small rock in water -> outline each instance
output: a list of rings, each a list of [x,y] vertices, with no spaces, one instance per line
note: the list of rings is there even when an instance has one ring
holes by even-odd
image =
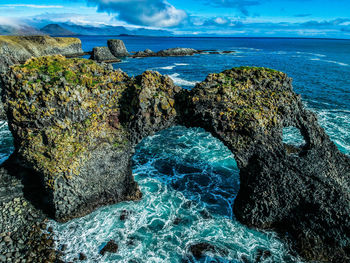
[[[130,213],[131,215],[130,211],[124,210],[121,212],[120,219],[120,220],[124,221],[129,218]]]
[[[197,260],[201,258],[207,252],[213,252],[211,253],[219,252],[220,254],[227,255],[228,252],[222,249],[220,249],[213,245],[205,242],[201,242],[203,243],[194,244],[190,246],[190,250],[192,254]]]
[[[82,261],[87,259],[87,256],[83,253],[79,253],[79,260],[81,260]]]
[[[105,255],[106,252],[112,253],[116,253],[118,250],[118,246],[114,240],[110,240],[103,248],[100,252],[100,253],[102,256]]]

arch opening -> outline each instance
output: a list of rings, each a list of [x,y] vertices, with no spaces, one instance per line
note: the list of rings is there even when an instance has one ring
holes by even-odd
[[[146,138],[139,143],[133,158],[133,172],[136,176],[136,181],[142,180],[153,179],[183,194],[188,200],[193,202],[202,207],[208,213],[233,218],[233,202],[239,191],[239,169],[232,153],[222,142],[203,129],[199,128],[186,128],[182,126],[175,126],[161,131],[154,135]]]
[[[293,126],[283,127],[282,134],[283,132],[282,142],[288,154],[299,153],[306,144],[306,140],[299,129]]]

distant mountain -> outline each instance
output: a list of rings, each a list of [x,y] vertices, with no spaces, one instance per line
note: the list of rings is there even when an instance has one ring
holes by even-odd
[[[106,25],[97,27],[91,26],[86,26],[71,24],[61,24],[59,25],[77,34],[82,35],[136,35],[159,36],[172,36],[172,31],[141,28],[134,29],[128,28],[121,26],[112,26]]]
[[[44,34],[58,36],[62,36],[75,35],[77,34],[57,24],[49,24],[39,30],[44,33]]]
[[[43,35],[44,33],[40,31],[33,27],[26,25],[18,25],[14,26],[8,25],[0,25],[0,35]]]

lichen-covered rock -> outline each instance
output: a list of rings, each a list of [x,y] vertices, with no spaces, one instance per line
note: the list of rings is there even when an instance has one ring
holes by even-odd
[[[64,221],[79,216],[84,215],[101,205],[128,200],[135,200],[140,198],[140,193],[137,186],[132,177],[130,167],[132,146],[128,139],[128,131],[119,123],[118,118],[120,113],[119,102],[130,78],[125,74],[119,71],[113,71],[91,61],[75,59],[69,60],[61,56],[54,56],[29,60],[25,65],[12,67],[4,78],[6,105],[10,128],[14,136],[15,152],[17,159],[21,161],[22,165],[32,169],[43,178],[44,187],[49,197],[49,206],[53,217],[60,221]]]
[[[127,50],[123,41],[118,39],[111,39],[107,41],[108,47],[113,55],[116,57],[125,57],[129,56],[129,54]]]
[[[141,75],[136,77],[131,87],[125,92],[123,100],[124,102],[121,113],[120,119],[130,131],[131,136],[130,138],[133,143],[137,143],[145,137],[152,135],[156,132],[170,127],[176,124],[177,113],[175,107],[175,96],[182,88],[175,86],[172,80],[167,76],[163,76],[156,72],[146,71]]]
[[[102,205],[127,200],[136,200],[140,198],[140,192],[131,174],[130,161],[134,145],[143,138],[173,125],[183,125],[189,127],[202,127],[219,139],[234,153],[240,172],[241,188],[234,204],[234,213],[238,220],[252,227],[263,229],[273,229],[289,240],[295,249],[306,259],[322,261],[347,262],[350,257],[350,158],[339,151],[319,125],[315,114],[305,109],[300,97],[292,89],[291,80],[284,73],[264,68],[241,67],[210,75],[190,91],[175,86],[170,78],[148,71],[134,78],[91,61],[80,59],[68,60],[60,56],[29,60],[25,65],[13,67],[3,79],[7,112],[10,128],[14,136],[16,149],[14,157],[19,165],[32,171],[41,178],[46,190],[45,195],[54,218],[63,221],[86,214]],[[306,142],[304,146],[299,147],[284,145],[282,138],[283,127],[293,126],[300,130]]]
[[[6,72],[11,65],[22,63],[33,57],[60,54],[69,56],[83,53],[81,42],[78,38],[69,38],[57,37],[55,38],[47,36],[0,36],[0,74]],[[3,104],[0,100],[0,119],[6,119],[5,113],[3,109]],[[0,94],[2,89],[0,84]]]
[[[147,57],[156,56],[156,53],[149,49],[145,49],[147,50],[141,51],[136,52],[133,56],[136,57]]]
[[[98,62],[107,62],[105,61],[112,62],[120,62],[121,60],[115,57],[110,51],[108,47],[94,47],[92,53],[91,58],[92,60],[96,60]]]
[[[222,141],[234,153],[240,172],[241,183],[239,193],[235,201],[234,212],[237,219],[251,227],[263,229],[274,229],[284,236],[287,232],[289,239],[293,240],[293,247],[306,259],[323,261],[346,262],[350,260],[350,158],[340,152],[318,124],[316,116],[311,112],[305,109],[299,96],[293,92],[290,78],[283,73],[263,68],[255,68],[241,67],[208,76],[206,80],[184,94],[182,99],[183,119],[186,126],[195,126],[204,128]],[[282,128],[292,126],[300,129],[307,143],[292,154],[282,142]]]
[[[80,39],[76,38],[56,37],[55,38],[47,36],[0,36],[0,73],[6,72],[9,66],[20,63],[23,63],[27,60],[33,57],[61,54],[62,55],[72,55],[79,54],[83,53],[82,47]]]

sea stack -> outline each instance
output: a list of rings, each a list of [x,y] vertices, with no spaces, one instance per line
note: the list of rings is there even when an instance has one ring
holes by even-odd
[[[118,39],[111,39],[107,41],[108,48],[109,48],[112,54],[116,57],[125,57],[129,56],[129,54],[127,50],[123,41]]]

